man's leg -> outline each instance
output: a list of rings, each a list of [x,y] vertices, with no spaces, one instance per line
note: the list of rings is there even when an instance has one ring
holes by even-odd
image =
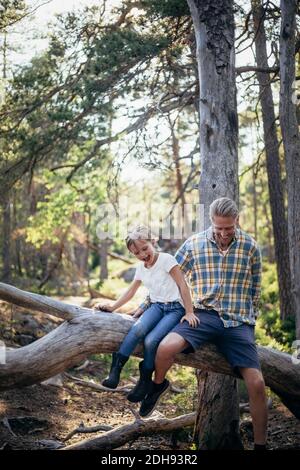
[[[254,435],[254,441],[255,445],[262,446],[266,445],[267,433],[267,426],[268,414],[264,380],[260,370],[252,368],[239,368],[240,372],[246,384],[249,396],[250,410],[253,425]]]
[[[176,354],[180,353],[190,345],[183,337],[176,333],[171,332],[162,340],[159,346],[156,354],[155,365],[155,372],[154,383],[158,384],[162,383],[164,380],[167,372],[173,364]]]

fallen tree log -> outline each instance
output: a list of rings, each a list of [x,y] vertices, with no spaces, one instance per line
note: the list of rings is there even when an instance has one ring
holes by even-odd
[[[194,412],[171,419],[165,418],[151,418],[143,420],[141,419],[137,419],[132,423],[121,426],[105,433],[100,436],[93,438],[84,440],[77,444],[70,445],[61,449],[62,450],[110,450],[115,449],[123,445],[129,441],[133,441],[139,437],[155,433],[164,432],[168,432],[185,427],[193,426],[196,418],[196,413]]]
[[[43,296],[22,291],[6,284],[0,283],[0,298],[20,306],[44,312],[67,320],[48,334],[27,346],[13,350],[7,350],[5,364],[0,364],[0,390],[22,387],[41,382],[77,364],[91,354],[98,353],[111,353],[117,349],[134,320],[128,315],[95,311],[90,309],[74,306]],[[300,419],[300,366],[293,363],[291,355],[266,347],[258,347],[259,357],[266,384],[276,393],[295,416]],[[218,353],[214,345],[206,345],[200,350],[189,355],[181,354],[177,355],[176,362],[183,365],[233,376],[235,375],[225,358]],[[137,348],[134,355],[141,356],[141,348]]]

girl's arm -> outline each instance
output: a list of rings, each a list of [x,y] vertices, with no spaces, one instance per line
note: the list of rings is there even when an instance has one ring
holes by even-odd
[[[185,311],[186,311],[185,315],[181,318],[180,322],[183,322],[184,320],[188,321],[189,325],[195,328],[200,322],[199,318],[194,314],[193,309],[193,305],[189,287],[188,286],[181,270],[178,265],[172,268],[169,272],[172,277],[176,283],[180,291],[184,305]]]
[[[109,305],[100,303],[95,306],[96,309],[104,310],[112,312],[127,303],[135,294],[137,290],[140,286],[142,281],[138,280],[134,280],[131,285],[120,298],[115,301],[114,303]]]

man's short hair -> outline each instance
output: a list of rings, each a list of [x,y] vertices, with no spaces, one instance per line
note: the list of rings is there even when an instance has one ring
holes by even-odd
[[[211,221],[214,216],[226,217],[230,217],[237,218],[239,214],[239,212],[238,208],[236,204],[232,199],[226,197],[222,197],[213,201],[211,205],[210,206],[209,213]]]

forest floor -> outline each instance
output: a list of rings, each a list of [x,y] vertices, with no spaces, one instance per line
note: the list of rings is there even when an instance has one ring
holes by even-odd
[[[9,390],[0,394],[0,449],[28,449],[32,450],[44,448],[49,441],[62,442],[66,445],[77,443],[88,438],[92,438],[101,433],[77,434],[67,441],[63,442],[67,435],[82,423],[87,427],[98,425],[108,425],[113,427],[133,423],[135,419],[130,407],[138,411],[138,405],[129,404],[124,393],[117,392],[95,391],[78,384],[68,377],[64,376],[60,386],[40,384],[16,390]],[[175,417],[193,411],[197,405],[197,385],[192,369],[175,366],[175,373],[170,377],[175,386],[181,389],[181,393],[174,391],[164,396],[155,412],[157,416]],[[275,396],[269,413],[268,444],[269,449],[300,449],[300,423]],[[193,431],[191,428],[170,433],[159,433],[139,438],[125,445],[119,449],[173,450],[177,449],[191,449],[193,442]],[[23,331],[19,330],[25,315],[23,310],[14,307],[12,322],[12,313],[5,303],[0,303],[0,335],[10,346],[16,346],[29,339],[28,322],[23,325]],[[90,381],[100,382],[106,375],[109,368],[109,355],[99,355],[89,358],[89,363],[82,370],[74,369],[69,371],[72,375]],[[252,449],[252,428],[250,414],[246,412],[241,415],[241,433],[245,449]],[[48,330],[48,323],[52,323],[53,319],[31,312],[29,321],[31,332],[34,325],[39,325],[34,336],[40,337],[42,329]],[[137,360],[133,359],[124,372],[125,377],[120,384],[133,384],[129,376],[137,374]],[[188,386],[183,386],[188,376]]]

